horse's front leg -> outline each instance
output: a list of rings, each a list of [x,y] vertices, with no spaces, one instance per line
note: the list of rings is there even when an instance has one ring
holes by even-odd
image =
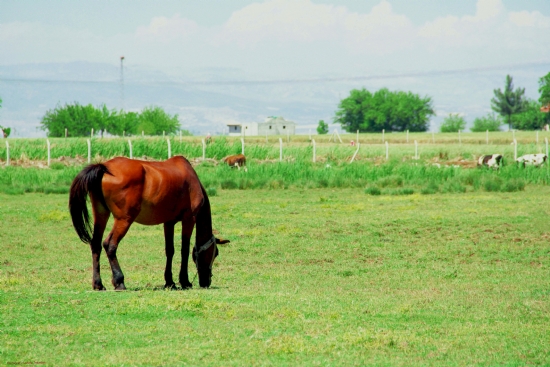
[[[179,281],[183,289],[192,288],[192,284],[189,280],[188,273],[188,265],[189,255],[190,241],[193,230],[195,223],[195,218],[189,214],[184,217],[182,221],[182,239],[181,256],[182,260],[180,272],[179,277]]]
[[[172,289],[177,288],[175,284],[172,277],[172,262],[174,254],[174,231],[175,223],[170,222],[164,224],[165,249],[166,257],[166,265],[164,274],[165,282],[165,288],[169,288]]]

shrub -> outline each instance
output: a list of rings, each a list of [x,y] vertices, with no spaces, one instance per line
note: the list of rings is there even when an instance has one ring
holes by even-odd
[[[444,119],[443,123],[440,128],[441,133],[452,132],[458,132],[459,130],[463,131],[466,125],[466,122],[464,118],[458,114],[449,114],[449,116]]]
[[[523,191],[525,188],[525,182],[521,179],[512,179],[508,181],[502,186],[502,191],[506,192],[510,192]]]
[[[221,188],[224,189],[236,189],[240,186],[233,180],[225,180],[221,182]]]
[[[498,177],[487,177],[483,182],[483,186],[486,191],[490,192],[494,192],[501,191],[502,184],[502,180]]]
[[[365,191],[366,194],[373,195],[379,195],[381,194],[381,190],[377,187],[375,186],[371,186],[373,187],[368,187]]]
[[[499,131],[502,122],[501,118],[494,113],[490,113],[483,117],[476,118],[473,122],[473,126],[471,129],[472,132],[476,132],[493,131]]]
[[[212,196],[212,197],[217,195],[217,191],[216,187],[210,186],[211,187],[207,187],[206,190],[208,196]]]

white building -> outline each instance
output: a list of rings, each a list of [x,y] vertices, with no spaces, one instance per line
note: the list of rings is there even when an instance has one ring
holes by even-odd
[[[236,124],[228,124],[229,132],[229,136],[254,136],[277,135],[295,135],[296,124],[292,121],[286,120],[282,117],[270,116],[264,122],[258,123],[257,122]]]

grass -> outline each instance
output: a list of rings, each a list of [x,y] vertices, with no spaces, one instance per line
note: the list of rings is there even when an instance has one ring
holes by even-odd
[[[542,365],[550,363],[550,293],[548,203],[540,198],[550,196],[550,187],[526,187],[524,191],[508,193],[480,191],[455,194],[370,195],[361,189],[302,189],[239,191],[218,189],[212,200],[215,228],[233,243],[220,249],[220,256],[214,265],[213,287],[209,290],[163,291],[164,250],[161,227],[133,226],[119,248],[119,259],[126,278],[127,292],[91,292],[91,258],[88,247],[78,241],[67,212],[67,195],[34,193],[14,196],[0,194],[0,347],[0,364],[43,362],[47,365],[362,365]],[[109,271],[105,255],[101,258],[104,284],[109,284]]]

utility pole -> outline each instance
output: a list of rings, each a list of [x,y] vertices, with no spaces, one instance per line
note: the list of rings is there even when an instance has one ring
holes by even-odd
[[[124,79],[123,66],[123,62],[125,58],[126,57],[122,56],[120,58],[120,107],[123,111],[125,107],[124,102]]]

